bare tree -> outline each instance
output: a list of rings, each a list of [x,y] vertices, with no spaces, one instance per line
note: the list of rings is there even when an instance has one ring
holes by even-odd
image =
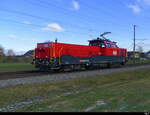
[[[4,56],[4,49],[1,45],[0,48],[0,56]]]
[[[13,50],[11,49],[9,49],[7,53],[8,56],[15,56],[15,54]]]
[[[142,46],[138,46],[136,50],[137,52],[142,53],[143,53],[143,47]]]

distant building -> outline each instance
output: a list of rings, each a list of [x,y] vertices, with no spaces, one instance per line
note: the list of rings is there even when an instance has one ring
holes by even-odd
[[[22,56],[29,58],[29,57],[33,57],[34,55],[34,50],[30,50],[27,52]]]
[[[146,58],[146,54],[144,53],[136,52],[134,53],[133,51],[129,51],[131,52],[128,52],[128,59],[135,59]]]
[[[150,59],[150,51],[146,53],[146,57],[149,59]]]

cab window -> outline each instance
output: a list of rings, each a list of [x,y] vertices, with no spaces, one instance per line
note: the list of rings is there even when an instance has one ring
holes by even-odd
[[[106,45],[107,48],[111,48],[111,46],[108,42]]]

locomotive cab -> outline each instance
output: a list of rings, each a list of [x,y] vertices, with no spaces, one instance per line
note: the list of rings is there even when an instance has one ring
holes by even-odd
[[[97,39],[89,40],[89,46],[96,46],[100,48],[99,52],[100,56],[104,56],[102,57],[106,58],[110,57],[110,60],[114,58],[114,57],[119,58],[120,58],[120,60],[126,60],[121,62],[121,63],[125,63],[127,59],[127,54],[126,56],[127,52],[126,49],[120,48],[117,46],[117,42],[114,42],[108,39],[104,38],[100,38],[98,37]],[[119,62],[121,61],[117,61]]]
[[[94,40],[89,40],[89,46],[98,46],[102,48],[118,48],[117,44],[115,43],[117,42],[113,42],[108,39],[104,39],[98,38]]]

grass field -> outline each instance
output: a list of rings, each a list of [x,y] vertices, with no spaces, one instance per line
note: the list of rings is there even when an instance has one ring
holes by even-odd
[[[29,63],[0,63],[0,72],[10,72],[23,71],[30,71],[35,70],[35,67]]]
[[[83,78],[65,81],[61,82],[45,83],[34,85],[24,86],[20,86],[8,88],[0,88],[0,111],[14,111],[29,112],[31,111],[36,112],[40,111],[45,112],[79,112],[83,111],[89,112],[87,111],[94,112],[146,112],[150,111],[150,69],[145,70],[141,70],[130,72],[115,74],[104,76],[99,77],[99,76],[92,78]],[[19,105],[22,103],[24,106]]]

